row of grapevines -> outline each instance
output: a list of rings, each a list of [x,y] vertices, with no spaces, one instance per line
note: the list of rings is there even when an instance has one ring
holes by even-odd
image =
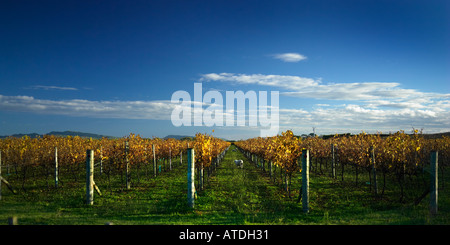
[[[259,137],[237,142],[235,143],[238,147],[267,161],[271,161],[274,165],[283,169],[289,175],[299,169],[298,159],[301,155],[301,149],[308,149],[312,158],[318,159],[331,158],[331,145],[334,145],[335,151],[335,156],[341,166],[348,165],[355,166],[356,169],[361,168],[371,172],[374,165],[383,175],[392,174],[396,176],[402,189],[402,197],[403,195],[403,180],[405,175],[413,175],[424,171],[429,163],[431,151],[438,151],[439,155],[439,165],[443,167],[448,166],[450,162],[450,137],[444,137],[437,139],[426,139],[421,132],[417,130],[413,130],[412,134],[406,134],[403,130],[387,136],[369,134],[363,133],[348,137],[336,137],[325,139],[314,137],[302,139],[293,135],[292,131],[289,130],[276,136],[264,138]],[[373,148],[374,158],[371,157]],[[375,158],[375,164],[371,161]]]
[[[277,136],[264,138],[259,137],[237,142],[236,145],[244,150],[252,153],[272,162],[276,165],[286,169],[288,171],[295,171],[296,166],[295,162],[301,154],[301,149],[305,148],[309,149],[311,157],[323,158],[330,157],[331,153],[331,144],[334,144],[339,153],[339,158],[341,162],[354,164],[363,167],[372,167],[370,152],[372,146],[375,152],[377,165],[389,171],[394,171],[399,168],[408,172],[412,172],[428,163],[430,152],[434,150],[438,151],[443,164],[448,164],[450,152],[450,137],[443,137],[439,139],[426,139],[418,130],[414,130],[412,135],[406,134],[403,130],[385,137],[380,134],[373,135],[364,133],[349,137],[335,137],[326,140],[318,137],[307,138],[303,140],[293,135],[292,131],[289,130]]]
[[[270,161],[276,166],[280,167],[284,169],[288,172],[293,172],[297,170],[298,166],[296,163],[297,159],[301,156],[302,144],[302,140],[294,135],[292,131],[288,130],[280,135],[265,138],[259,137],[250,139],[243,141],[239,141],[234,144],[245,151],[256,155],[260,158]]]
[[[86,151],[89,149],[95,149],[95,162],[98,164],[102,159],[104,171],[110,171],[115,170],[122,171],[125,167],[127,159],[130,166],[152,163],[154,158],[153,153],[152,146],[155,146],[155,160],[166,159],[179,156],[181,152],[186,151],[188,142],[174,139],[168,139],[164,140],[159,138],[146,139],[134,134],[130,134],[129,136],[117,139],[112,139],[104,138],[100,139],[84,138],[76,136],[61,137],[50,135],[45,135],[42,137],[32,138],[25,136],[20,138],[10,137],[0,140],[0,144],[1,160],[3,168],[7,169],[7,173],[11,172],[16,174],[16,178],[22,181],[22,188],[30,176],[48,176],[54,173],[55,151],[57,147],[57,152],[59,171],[71,174],[76,181],[79,174],[85,167],[84,163],[86,159]],[[128,143],[128,149],[125,147]]]
[[[11,137],[0,140],[0,146],[1,158],[3,167],[11,168],[15,170],[17,174],[21,174],[24,183],[27,180],[26,176],[30,174],[36,175],[36,170],[40,170],[40,174],[45,175],[49,175],[54,170],[55,154],[55,148],[57,148],[58,156],[58,163],[61,170],[65,170],[74,174],[78,172],[83,168],[86,157],[86,151],[89,149],[95,149],[95,162],[98,163],[102,159],[104,171],[115,170],[124,170],[127,162],[132,166],[139,166],[142,164],[152,164],[154,160],[166,160],[170,158],[178,157],[182,152],[186,152],[189,144],[195,148],[196,164],[200,165],[206,168],[210,166],[211,162],[215,158],[229,146],[229,142],[214,137],[206,134],[197,134],[194,141],[170,139],[150,138],[143,138],[132,133],[125,137],[117,139],[112,139],[104,138],[100,139],[84,138],[77,136],[60,137],[51,135],[44,135],[43,137],[31,138],[27,136],[20,138]],[[153,156],[153,148],[154,146],[155,156]]]

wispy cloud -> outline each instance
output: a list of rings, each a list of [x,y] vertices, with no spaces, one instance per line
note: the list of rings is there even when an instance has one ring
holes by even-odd
[[[307,58],[307,57],[301,54],[297,53],[283,53],[279,54],[275,54],[272,56],[276,59],[283,60],[281,61],[288,62],[298,62],[302,60],[306,60]]]
[[[311,87],[317,87],[321,81],[309,78],[305,78],[297,76],[275,75],[253,74],[248,75],[246,74],[222,73],[209,73],[201,76],[200,81],[206,81],[204,82],[213,81],[228,82],[236,84],[251,84],[283,88],[290,91],[294,88],[297,89],[301,89]]]
[[[170,120],[170,114],[175,106],[171,101],[96,101],[76,99],[70,100],[47,100],[39,99],[29,96],[6,96],[0,95],[0,110],[11,111],[17,111],[44,114],[50,114],[74,116],[80,116],[102,118],[113,118],[142,119]]]
[[[211,111],[216,110],[223,111],[224,119],[229,113],[223,105],[212,103],[192,101],[183,101],[184,105],[176,101],[166,100],[144,101],[98,101],[77,99],[67,100],[56,100],[38,99],[31,96],[8,96],[0,95],[0,111],[12,111],[30,113],[43,114],[62,115],[78,117],[107,118],[136,119],[167,120],[171,120],[172,111],[179,105],[179,110],[183,110],[187,108],[193,112],[195,106],[200,104],[201,115],[207,110]],[[191,119],[195,116],[192,112]],[[237,114],[237,111],[232,112]]]
[[[407,108],[395,109],[377,108],[373,109],[363,106],[365,105],[349,104],[347,105],[337,105],[324,108],[318,108],[308,111],[301,109],[296,110],[292,109],[288,110],[280,109],[280,130],[292,129],[298,132],[311,132],[312,126],[316,127],[319,134],[323,134],[346,133],[346,132],[357,133],[363,131],[376,133],[378,131],[387,132],[401,130],[409,130],[413,128],[423,128],[426,133],[447,131],[450,127],[450,111],[440,111],[429,108],[423,109],[415,109]]]
[[[325,99],[332,100],[368,100],[372,101],[377,100],[405,100],[407,99],[424,102],[428,101],[433,98],[443,98],[450,99],[450,94],[430,93],[422,92],[412,89],[401,88],[401,84],[393,82],[372,82],[350,83],[323,83],[321,79],[316,79],[297,76],[278,75],[250,74],[218,73],[210,73],[201,75],[200,81],[214,81],[227,82],[235,84],[253,84],[273,87],[286,90],[280,94],[288,96],[303,98]]]
[[[79,89],[72,87],[50,86],[44,85],[43,85],[36,85],[28,87],[28,89],[45,90],[70,90],[75,91]]]
[[[363,82],[361,83],[346,83],[324,84],[317,84],[313,86],[309,86],[298,90],[296,87],[291,87],[291,91],[282,93],[284,95],[305,98],[327,99],[334,100],[365,100],[384,99],[405,98],[413,96],[423,95],[424,94],[413,89],[405,89],[401,88],[399,83]]]

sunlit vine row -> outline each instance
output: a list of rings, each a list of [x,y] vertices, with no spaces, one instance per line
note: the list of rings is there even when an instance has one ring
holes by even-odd
[[[180,153],[186,151],[188,142],[183,140],[153,138],[149,139],[143,138],[138,135],[130,134],[129,136],[117,139],[112,139],[104,138],[100,139],[84,138],[77,136],[71,136],[63,137],[48,135],[42,137],[32,138],[26,136],[19,138],[11,137],[0,140],[1,161],[3,168],[7,169],[7,172],[12,172],[16,174],[17,178],[21,180],[23,186],[30,175],[33,176],[47,176],[53,173],[55,164],[55,152],[57,148],[57,159],[60,171],[64,174],[67,173],[77,180],[77,176],[85,167],[86,151],[93,148],[94,152],[96,166],[101,162],[104,171],[108,173],[120,171],[124,171],[127,161],[130,166],[153,163],[154,158],[153,153],[152,146],[155,146],[155,160],[179,157]]]
[[[96,166],[102,161],[102,170],[108,173],[116,171],[123,171],[127,163],[132,167],[153,164],[154,160],[161,161],[165,161],[181,156],[182,152],[186,152],[188,145],[195,148],[196,162],[199,166],[208,167],[215,158],[229,146],[228,142],[206,134],[197,134],[194,140],[184,140],[152,138],[143,138],[139,135],[132,133],[124,138],[112,139],[104,138],[100,139],[84,138],[77,136],[57,137],[59,136],[45,135],[43,137],[31,138],[27,136],[19,138],[11,137],[0,140],[0,148],[2,165],[9,170],[12,169],[17,175],[21,175],[23,185],[31,173],[33,176],[40,175],[49,175],[54,171],[55,157],[55,152],[57,147],[58,163],[60,170],[71,174],[76,178],[76,174],[85,167],[86,153],[87,149],[93,149],[94,153]],[[155,156],[153,156],[153,146],[154,148]]]
[[[301,148],[309,149],[311,157],[322,158],[326,158],[331,156],[331,145],[333,144],[336,148],[336,153],[339,157],[340,163],[347,163],[371,169],[372,165],[370,148],[373,147],[376,160],[376,164],[382,171],[403,174],[412,173],[423,167],[429,163],[430,152],[434,150],[439,152],[439,156],[440,162],[444,165],[449,165],[450,153],[450,137],[444,137],[437,139],[425,139],[419,130],[413,130],[412,134],[407,134],[403,131],[397,132],[386,137],[382,137],[381,134],[371,134],[361,133],[357,135],[348,137],[334,137],[326,140],[318,137],[311,137],[303,140],[299,137],[294,136],[291,130],[289,130],[274,137],[263,138],[259,137],[237,142],[236,145],[242,149],[272,162],[277,166],[284,168],[287,171],[295,171],[298,166],[297,160],[301,154]]]

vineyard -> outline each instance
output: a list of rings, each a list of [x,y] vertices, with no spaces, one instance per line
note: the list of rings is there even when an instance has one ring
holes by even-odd
[[[4,180],[0,189],[0,219],[4,220],[11,215],[18,215],[20,224],[103,224],[111,221],[118,224],[326,224],[383,224],[387,222],[448,224],[450,217],[448,187],[450,138],[426,139],[418,130],[409,135],[402,131],[387,136],[365,134],[325,139],[314,137],[301,139],[288,130],[274,137],[256,138],[230,143],[207,134],[198,134],[192,139],[183,140],[152,138],[144,138],[134,134],[118,139],[44,136],[39,138],[7,138],[0,141],[0,175]],[[428,217],[428,202],[424,200],[430,185],[430,156],[434,150],[438,152],[440,206],[438,215],[431,221]],[[302,190],[302,168],[300,163],[304,149],[309,150],[310,164],[310,213],[304,216],[300,202]],[[187,206],[188,147],[195,151],[195,208]],[[96,189],[92,205],[86,205],[86,185],[88,150],[92,150],[93,184]],[[236,167],[235,159],[243,159],[243,167]]]

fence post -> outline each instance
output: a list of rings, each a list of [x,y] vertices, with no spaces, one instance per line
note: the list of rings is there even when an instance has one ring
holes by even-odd
[[[195,156],[194,149],[192,148],[188,148],[187,152],[188,168],[188,172],[187,176],[188,180],[187,179],[188,187],[188,204],[190,208],[194,208],[195,190]]]
[[[55,147],[55,178],[54,176],[55,180],[55,188],[58,188],[58,171],[59,173],[58,164],[58,154],[57,147]]]
[[[433,215],[437,214],[438,210],[438,153],[437,151],[433,151],[431,152],[430,161],[430,165],[431,183],[430,198],[431,196],[430,203],[430,211],[432,215]]]
[[[154,178],[155,176],[155,179],[157,174],[156,167],[156,159],[155,150],[155,146],[156,145],[152,144],[153,160]]]
[[[302,206],[304,214],[309,212],[309,150],[305,149],[303,150],[302,151]]]
[[[377,178],[376,170],[375,157],[374,148],[372,145],[370,148],[371,159],[372,161],[373,178],[373,182],[375,194],[378,195],[378,191]]]
[[[87,150],[86,155],[86,203],[89,205],[93,205],[94,197],[94,189],[93,185],[94,183],[94,151],[92,150]]]
[[[336,168],[335,153],[335,149],[334,144],[331,144],[331,148],[332,162],[332,176],[335,180],[336,176]]]

